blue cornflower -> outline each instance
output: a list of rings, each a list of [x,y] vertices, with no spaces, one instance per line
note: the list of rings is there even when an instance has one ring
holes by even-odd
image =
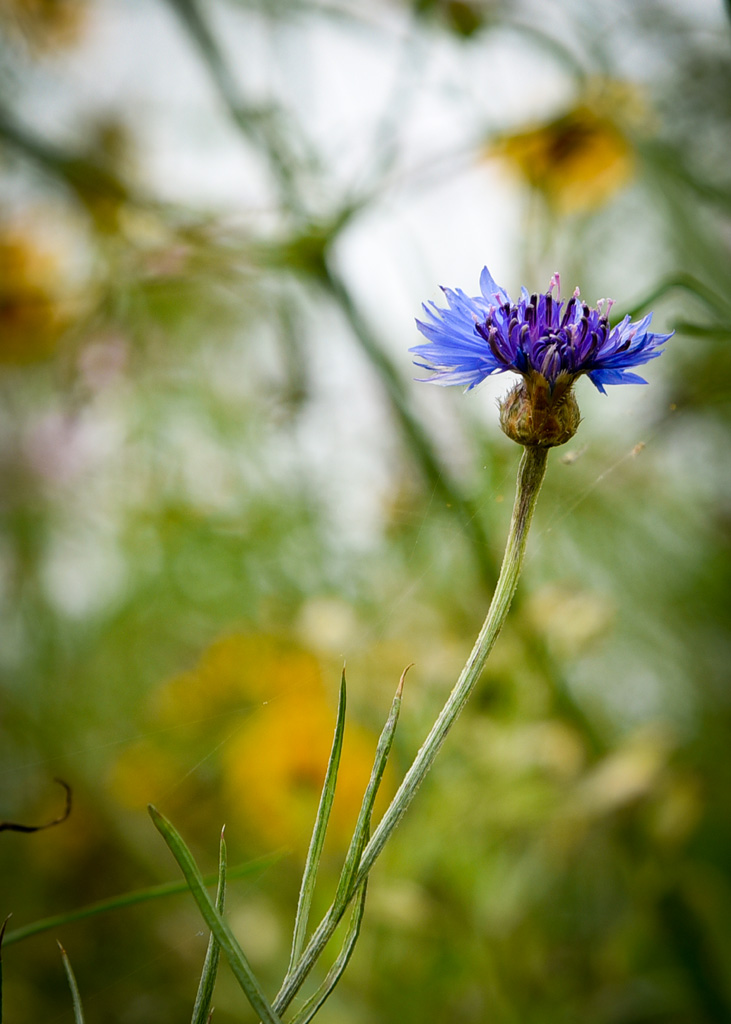
[[[579,415],[571,385],[585,373],[602,394],[608,384],[647,382],[629,369],[661,355],[663,343],[671,336],[649,332],[652,314],[633,324],[628,316],[612,329],[607,320],[614,300],[600,300],[594,309],[582,302],[578,288],[566,302],[561,299],[559,274],[553,275],[547,293],[530,295],[524,287],[519,300],[514,304],[485,267],[480,278],[481,296],[471,297],[460,290],[443,289],[449,308],[441,309],[433,303],[423,306],[429,320],[416,322],[419,330],[429,341],[413,348],[417,365],[434,373],[428,380],[439,385],[465,385],[468,391],[490,375],[512,370],[524,378],[501,407],[501,424],[506,433],[523,444],[555,445],[569,439],[578,427]],[[523,407],[516,427],[515,419],[519,404]]]

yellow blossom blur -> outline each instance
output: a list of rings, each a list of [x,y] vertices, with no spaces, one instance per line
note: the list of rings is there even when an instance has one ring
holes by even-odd
[[[54,50],[75,44],[79,39],[84,26],[88,8],[87,0],[4,0],[0,6],[0,23],[22,38],[27,46],[37,53],[47,50]]]
[[[0,363],[28,363],[48,357],[54,350],[60,335],[68,323],[68,313],[64,311],[62,291],[63,283],[59,262],[55,254],[43,248],[25,234],[12,229],[3,231],[0,227]]]
[[[318,660],[307,648],[286,636],[233,634],[218,639],[204,652],[195,668],[170,679],[153,698],[153,724],[163,728],[126,749],[115,765],[110,782],[117,798],[126,807],[136,807],[163,794],[177,793],[190,768],[181,758],[181,730],[187,735],[186,746],[201,738],[217,757],[205,759],[208,770],[214,760],[222,777],[222,788],[229,815],[243,822],[248,833],[265,847],[307,848],[330,751],[335,723],[335,704],[325,689]],[[367,730],[351,723],[347,727],[330,827],[330,840],[342,848],[348,843],[371,771],[377,737]],[[390,789],[388,772],[382,790]]]
[[[172,679],[161,689],[155,700],[156,713],[161,721],[173,723],[214,715],[252,702],[256,704],[284,696],[291,692],[321,695],[323,687],[319,664],[315,656],[304,647],[286,638],[262,634],[234,634],[218,639],[204,652],[195,668]]]
[[[255,830],[267,846],[286,846],[302,850],[308,844],[327,763],[334,730],[334,709],[322,694],[290,694],[259,711],[226,749],[224,756],[224,779],[229,802],[237,810],[245,824]],[[376,737],[361,727],[350,725],[346,732],[328,835],[331,842],[342,849],[349,841],[369,778],[375,752]],[[387,775],[380,795],[391,789]]]
[[[499,136],[489,146],[488,155],[500,158],[559,213],[583,212],[600,207],[628,183],[635,173],[635,156],[625,127],[645,119],[637,95],[622,83],[606,83],[591,90],[586,98],[556,118],[516,133]]]
[[[130,809],[140,809],[150,802],[154,802],[173,790],[181,779],[183,769],[175,756],[151,739],[143,739],[128,747],[114,765],[110,781],[112,791],[117,800],[124,806]]]

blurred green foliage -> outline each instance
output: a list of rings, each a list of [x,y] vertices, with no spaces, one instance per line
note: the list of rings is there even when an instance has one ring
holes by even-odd
[[[692,14],[668,0],[644,4],[459,2],[323,2],[15,0],[1,6],[0,190],[0,818],[38,823],[58,816],[57,776],[73,787],[74,808],[67,822],[36,834],[0,833],[0,915],[13,911],[12,927],[174,877],[172,864],[143,811],[151,799],[176,821],[207,871],[214,869],[220,824],[226,822],[231,864],[285,847],[289,856],[228,887],[228,919],[270,990],[285,969],[299,876],[327,757],[342,662],[347,656],[351,698],[343,790],[324,866],[334,881],[384,714],[403,666],[414,660],[395,744],[392,792],[461,666],[483,617],[504,540],[519,450],[500,434],[490,392],[467,397],[414,385],[407,355],[419,302],[441,283],[475,289],[483,261],[506,286],[543,286],[554,269],[589,297],[615,293],[622,308],[655,309],[657,330],[677,329],[647,388],[579,396],[585,419],[575,440],[551,459],[518,600],[475,699],[372,877],[361,940],[343,981],[319,1019],[353,1024],[472,1021],[696,1024],[731,1020],[731,704],[729,696],[729,403],[731,315],[731,34],[727,11],[709,2]],[[18,1024],[72,1017],[56,936],[68,951],[89,1021],[138,1022],[189,1017],[207,942],[191,900],[181,897],[98,916],[8,947],[3,958],[5,1016]],[[224,964],[215,993],[215,1021],[251,1020]],[[137,83],[134,46],[155,57],[148,92],[111,92],[105,80]],[[471,282],[459,275],[479,243]]]

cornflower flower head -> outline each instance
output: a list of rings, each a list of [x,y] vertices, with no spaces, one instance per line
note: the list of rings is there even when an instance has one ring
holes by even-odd
[[[662,345],[672,336],[650,332],[651,313],[637,323],[627,316],[612,329],[608,319],[614,300],[602,299],[592,308],[581,300],[578,287],[567,301],[561,299],[559,274],[554,274],[545,294],[530,294],[523,287],[520,299],[514,303],[484,267],[480,280],[481,295],[472,298],[460,290],[442,289],[449,305],[444,310],[433,303],[423,306],[428,319],[416,322],[419,330],[429,341],[412,348],[417,366],[433,372],[428,381],[442,385],[464,385],[469,391],[489,376],[512,370],[523,378],[500,404],[500,423],[505,433],[520,444],[550,447],[567,442],[577,430],[581,416],[572,390],[576,379],[585,373],[602,394],[608,384],[646,383],[645,379],[629,370],[662,354]]]

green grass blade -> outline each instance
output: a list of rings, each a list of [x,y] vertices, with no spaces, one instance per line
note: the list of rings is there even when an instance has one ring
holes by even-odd
[[[346,702],[346,686],[345,673],[343,669],[335,728],[331,751],[310,844],[303,874],[295,922],[289,968],[290,970],[299,958],[304,948],[311,905],[324,841],[334,797],[342,747],[345,720]]]
[[[402,673],[386,724],[378,741],[372,772],[361,806],[358,818],[340,877],[335,897],[331,906],[302,955],[288,971],[274,1001],[278,1013],[286,1008],[309,974],[343,915],[352,896],[362,854],[370,835],[370,822],[373,806],[383,775],[399,716],[404,682],[409,666]],[[366,879],[367,873],[356,883],[358,888]]]
[[[205,1024],[209,1019],[209,1014],[215,983],[220,955],[220,946],[213,933],[211,933],[194,1006],[192,1018],[192,1024]],[[219,867],[218,884],[216,898],[216,908],[222,916],[225,904],[227,855],[223,831],[222,830],[219,851]]]
[[[72,994],[75,1024],[84,1024],[84,1017],[77,983],[67,954],[60,942],[58,944],[61,954],[69,986]]]
[[[8,932],[4,945],[8,946],[33,936],[89,917],[156,899],[189,892],[189,885],[184,881],[175,881],[145,888],[96,902],[68,912],[52,916]],[[234,867],[227,871],[228,881],[247,877],[276,863],[284,854],[276,853]],[[204,885],[209,886],[216,884],[217,875],[210,875],[203,878]]]
[[[3,1014],[3,979],[2,956],[2,951],[3,941],[7,925],[10,915],[8,915],[5,919],[0,927],[0,1024],[2,1024]]]
[[[371,776],[362,803],[358,818],[340,877],[334,902],[335,906],[345,906],[352,895],[353,881],[358,871],[361,855],[370,835],[370,824],[373,807],[383,776],[398,720],[401,704],[404,681],[409,666],[403,672],[396,691],[388,718],[378,742]]]
[[[251,968],[245,955],[233,933],[217,910],[206,889],[203,879],[190,851],[173,825],[150,804],[148,809],[154,824],[164,839],[183,872],[191,892],[205,921],[220,945],[239,984],[251,1005],[264,1024],[281,1024],[280,1018],[276,1015]]]
[[[309,999],[292,1019],[291,1024],[309,1024],[336,986],[345,970],[353,952],[359,935],[365,907],[367,884],[367,879],[361,886],[356,895],[350,921],[341,951],[324,981],[316,993]]]

